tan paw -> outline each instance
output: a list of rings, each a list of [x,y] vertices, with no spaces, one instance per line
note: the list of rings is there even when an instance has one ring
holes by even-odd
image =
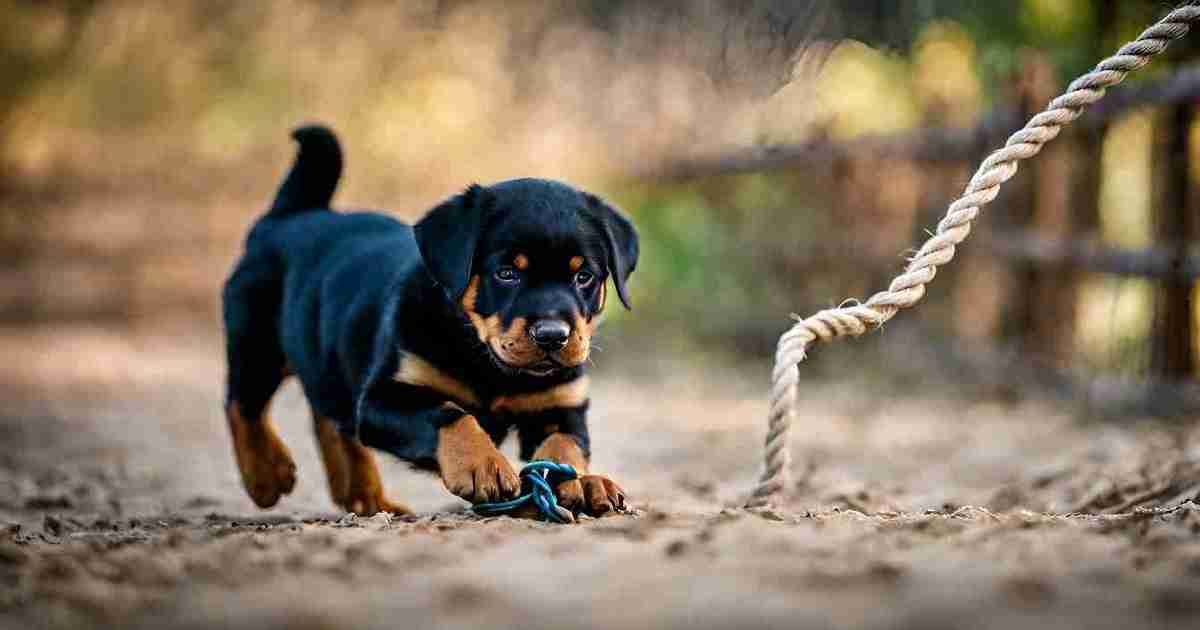
[[[263,509],[276,505],[280,498],[293,490],[296,479],[296,466],[289,451],[266,418],[252,422],[244,419],[235,405],[230,407],[228,417],[234,444],[235,456],[245,489],[256,505]]]
[[[584,511],[593,516],[601,516],[626,510],[626,494],[622,488],[606,476],[590,474],[582,475],[578,481],[582,489]]]
[[[583,511],[586,505],[583,486],[579,478],[559,483],[555,489],[555,494],[560,505],[574,512],[578,512]]]
[[[403,504],[391,502],[386,498],[380,474],[374,457],[366,447],[355,439],[343,439],[349,465],[350,476],[342,506],[345,509],[361,516],[369,516],[381,512],[389,512],[396,515],[412,514],[411,510]]]
[[[371,451],[358,440],[341,434],[333,421],[317,416],[317,435],[330,486],[331,496],[336,504],[343,509],[361,516],[370,516],[380,512],[388,512],[398,515],[413,514],[408,507],[400,503],[393,503],[386,498],[381,475],[375,458]]]
[[[565,509],[573,515],[584,511],[585,505],[583,491],[583,486],[578,479],[562,482],[555,487],[555,496],[559,506]],[[543,516],[535,503],[531,501],[525,504],[510,514],[513,518],[520,518],[540,520]]]
[[[371,516],[380,512],[388,512],[394,515],[409,515],[413,514],[412,510],[403,504],[391,502],[380,493],[366,493],[356,497],[352,489],[351,494],[341,507],[360,516]]]
[[[454,423],[440,429],[437,456],[441,477],[446,488],[454,494],[473,503],[490,502],[514,498],[520,490],[520,481],[516,472],[507,460],[495,447],[489,436],[482,430],[473,416],[465,415]]]
[[[587,470],[587,461],[577,441],[568,435],[560,433],[553,433],[547,437],[535,452],[532,459],[537,460],[547,460],[570,465],[582,475]],[[584,487],[579,479],[561,482],[555,489],[555,493],[560,505],[574,512],[583,511],[586,506],[585,502]]]
[[[462,460],[453,467],[443,467],[442,472],[443,483],[450,492],[473,503],[489,502],[510,499],[518,494],[520,487],[519,477],[511,465],[501,453],[497,452],[493,454],[479,454],[469,460]]]

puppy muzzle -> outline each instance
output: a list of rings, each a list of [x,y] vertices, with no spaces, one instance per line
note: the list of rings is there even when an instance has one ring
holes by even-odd
[[[555,352],[561,350],[567,345],[571,331],[570,325],[565,321],[558,319],[539,319],[528,327],[528,334],[535,345],[540,349],[546,352]]]

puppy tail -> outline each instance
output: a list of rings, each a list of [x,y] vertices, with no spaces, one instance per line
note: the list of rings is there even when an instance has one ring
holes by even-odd
[[[322,125],[316,124],[296,128],[291,135],[300,145],[293,166],[280,187],[267,216],[279,217],[303,210],[322,208],[328,208],[342,171],[342,153],[336,136],[331,129]]]

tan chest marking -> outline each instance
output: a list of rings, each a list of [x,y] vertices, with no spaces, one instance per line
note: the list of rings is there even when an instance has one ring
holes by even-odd
[[[576,380],[540,391],[494,398],[489,408],[494,412],[517,413],[533,413],[551,409],[579,407],[588,401],[589,380],[587,376],[582,376]]]
[[[395,381],[411,385],[429,388],[449,397],[458,402],[473,406],[479,406],[479,398],[472,388],[442,371],[421,357],[407,353],[402,359],[399,368],[393,377]]]

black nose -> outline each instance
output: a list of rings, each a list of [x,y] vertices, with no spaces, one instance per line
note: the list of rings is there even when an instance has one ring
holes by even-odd
[[[529,328],[529,335],[538,347],[546,351],[554,351],[562,349],[567,343],[570,333],[570,326],[564,321],[557,319],[542,319],[534,322]]]

